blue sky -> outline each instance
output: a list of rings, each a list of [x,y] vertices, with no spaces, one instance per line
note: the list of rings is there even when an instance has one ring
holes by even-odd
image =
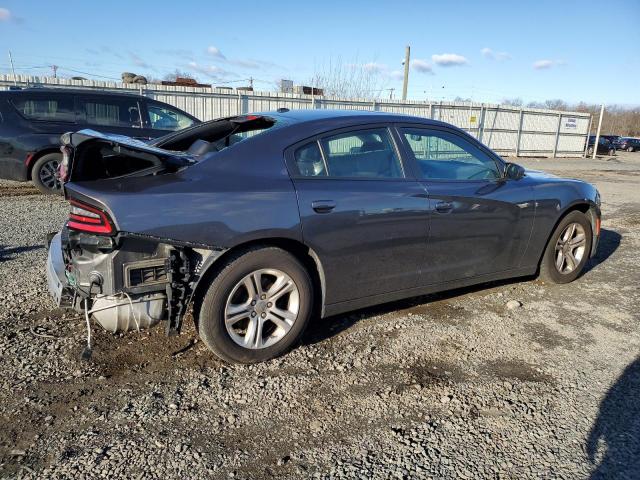
[[[504,98],[521,97],[525,102],[559,98],[572,102],[582,101],[640,105],[640,0],[582,1],[487,2],[366,1],[258,2],[128,1],[0,1],[0,73],[10,72],[7,51],[11,49],[18,72],[42,75],[51,71],[49,64],[59,65],[59,75],[116,78],[125,70],[160,78],[176,69],[192,72],[201,82],[233,86],[246,84],[246,79],[253,76],[257,90],[273,90],[278,79],[285,78],[307,84],[316,72],[327,70],[329,63],[369,72],[376,77],[376,88],[395,88],[396,97],[402,89],[401,71],[405,45],[411,45],[413,59],[409,85],[409,99],[469,97],[478,102],[497,102]]]

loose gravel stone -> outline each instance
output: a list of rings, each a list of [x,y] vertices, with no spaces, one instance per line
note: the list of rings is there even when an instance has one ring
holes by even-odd
[[[0,180],[0,478],[34,479],[145,478],[335,479],[456,478],[636,478],[640,467],[640,358],[638,250],[640,246],[640,156],[620,154],[615,162],[554,159],[517,159],[528,167],[584,178],[597,184],[603,199],[604,222],[600,248],[584,276],[569,285],[551,286],[528,278],[412,299],[312,322],[300,346],[282,358],[253,366],[231,366],[218,361],[196,338],[192,320],[187,319],[181,335],[167,338],[161,326],[142,333],[111,334],[94,327],[95,350],[90,363],[79,359],[86,338],[82,316],[56,309],[46,293],[44,234],[60,229],[69,210],[62,198],[38,195],[31,188]],[[517,316],[508,307],[516,301]]]

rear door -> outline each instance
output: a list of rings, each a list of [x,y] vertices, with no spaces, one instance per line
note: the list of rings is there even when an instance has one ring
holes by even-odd
[[[422,284],[429,284],[471,278],[512,269],[518,266],[528,243],[535,211],[533,189],[516,180],[505,180],[502,175],[503,163],[478,142],[453,129],[407,125],[399,127],[399,135],[407,156],[412,159],[416,174],[426,189],[432,214],[426,262],[422,271]]]
[[[397,140],[387,125],[377,124],[331,132],[295,145],[287,151],[288,163],[298,197],[304,240],[317,253],[323,266],[326,285],[326,303],[330,304],[415,287],[419,283],[420,267],[424,262],[428,233],[429,211],[424,187],[407,173],[397,149]]]
[[[148,139],[143,130],[140,106],[137,97],[120,95],[101,95],[81,94],[76,96],[80,120],[89,128],[102,132],[118,134],[143,139]]]

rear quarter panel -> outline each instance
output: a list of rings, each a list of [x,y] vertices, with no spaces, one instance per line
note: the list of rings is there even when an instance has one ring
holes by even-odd
[[[229,248],[252,240],[279,237],[301,241],[302,237],[295,190],[285,168],[281,149],[264,145],[260,148],[249,149],[239,144],[179,173],[145,177],[133,177],[67,184],[67,189],[93,199],[106,207],[119,231],[133,233],[218,248]]]

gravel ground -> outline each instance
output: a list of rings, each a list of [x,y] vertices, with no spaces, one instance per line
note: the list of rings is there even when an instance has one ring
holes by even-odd
[[[56,310],[45,292],[43,235],[60,227],[68,211],[62,199],[41,196],[26,185],[0,181],[0,448],[0,477],[7,478],[385,478],[640,478],[640,335],[638,331],[640,222],[640,152],[596,161],[576,159],[519,159],[523,165],[595,182],[603,197],[603,235],[599,252],[582,278],[566,286],[550,286],[530,278],[417,298],[339,316],[312,325],[300,347],[281,359],[254,366],[226,366],[209,353],[189,325],[179,337],[165,338],[160,327],[141,334],[114,335],[97,330],[93,362],[80,361],[84,337],[82,318]]]

